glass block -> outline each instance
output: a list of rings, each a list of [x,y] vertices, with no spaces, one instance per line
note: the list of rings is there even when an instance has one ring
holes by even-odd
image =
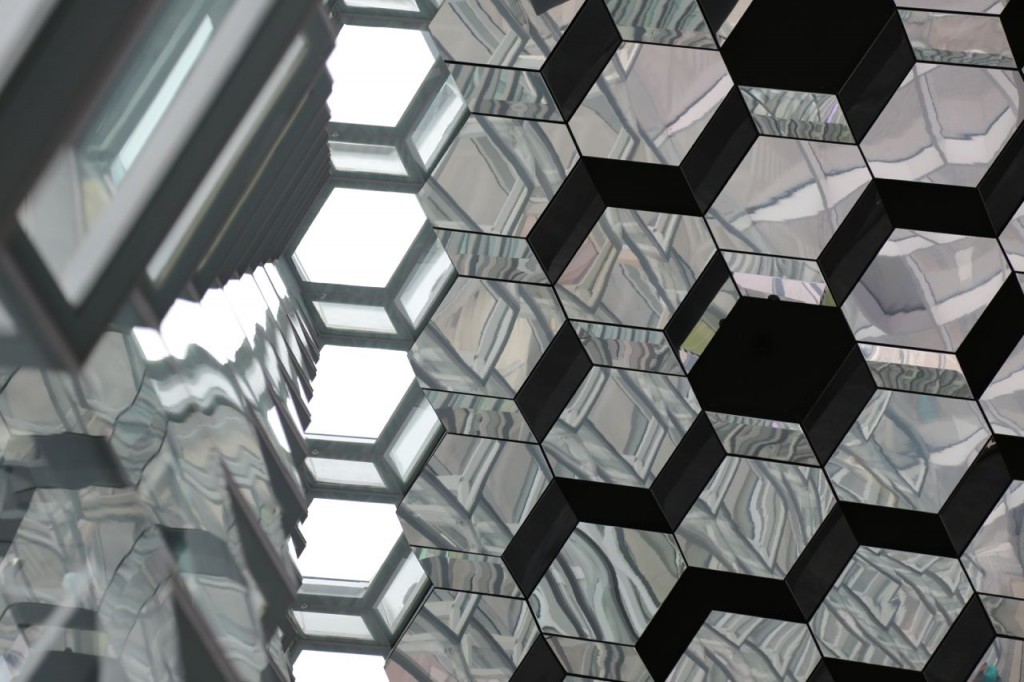
[[[413,130],[411,136],[413,146],[423,166],[427,168],[431,167],[440,152],[455,131],[458,121],[467,108],[453,80],[449,78],[442,86]]]
[[[539,70],[583,4],[583,0],[571,0],[559,3],[520,3],[509,0],[449,0],[441,5],[429,26],[429,30],[445,60],[463,63],[513,67],[519,69]]]
[[[682,377],[598,367],[593,367],[541,444],[556,476],[636,487],[649,487],[674,451],[700,410],[688,380]]]
[[[410,323],[415,327],[419,326],[430,307],[451,280],[454,274],[452,265],[440,243],[434,242],[422,261],[418,262],[398,296],[398,305]]]
[[[639,327],[664,328],[714,254],[715,246],[702,218],[613,208],[607,208],[562,274],[555,289],[569,318],[583,321]]]
[[[858,344],[878,387],[920,393],[962,398],[973,397],[956,355],[912,349],[868,344]]]
[[[645,329],[640,329],[573,321],[572,325],[591,361],[595,364],[635,370],[657,372],[667,374],[683,374],[682,368],[677,354],[671,346],[663,332]]]
[[[810,444],[800,425],[795,423],[713,412],[706,412],[718,437],[727,453],[765,459],[812,465],[816,465],[818,461]]]
[[[813,617],[810,626],[824,656],[845,660],[912,670],[923,669],[972,593],[970,582],[956,559],[860,546]]]
[[[581,523],[570,536],[529,599],[542,632],[629,645],[635,644],[685,569],[686,564],[672,536],[667,534],[586,523]]]
[[[582,153],[586,156],[674,165],[680,164],[732,87],[733,83],[717,51],[623,42],[569,122],[570,127]]]
[[[742,295],[818,305],[835,305],[834,301],[819,267],[815,261],[773,257],[753,254],[724,251],[723,256]]]
[[[858,341],[910,347],[936,351],[955,352],[1011,271],[996,240],[928,232],[895,229],[841,308]]]
[[[387,627],[393,632],[400,625],[402,620],[412,609],[416,605],[415,601],[427,584],[427,578],[415,555],[410,553],[394,573],[384,590],[376,607]]]
[[[505,398],[513,398],[564,321],[562,311],[551,288],[534,285],[464,278],[458,278],[409,352],[409,359],[423,388]]]
[[[412,409],[386,452],[385,456],[401,480],[407,482],[417,466],[434,444],[436,437],[441,431],[441,424],[425,397]]]
[[[717,680],[733,680],[737,682],[757,682],[763,680],[778,680],[788,682],[804,682],[810,678],[821,658],[808,627],[804,624],[718,611],[712,611],[669,676],[666,682],[687,682],[698,679]]]
[[[328,145],[332,165],[336,171],[377,174],[406,177],[408,173],[395,147],[391,146],[357,143],[338,140],[329,140]]]
[[[901,9],[899,14],[918,61],[971,65],[998,68],[1015,68],[1014,58],[999,16],[983,16],[957,13],[953,14],[930,11],[920,11]]]
[[[760,134],[800,139],[853,144],[855,140],[838,100],[836,94],[799,92],[741,85],[739,89]]]
[[[696,0],[661,0],[653,2],[645,2],[641,0],[604,0],[623,40],[646,43],[654,43],[689,47],[716,48],[714,39]]]
[[[637,650],[633,647],[605,642],[599,642],[563,637],[547,636],[546,641],[564,669],[569,673],[579,675],[598,676],[604,679],[638,682],[654,682]]]
[[[526,237],[580,157],[567,127],[561,124],[471,115],[460,130],[419,193],[420,202],[432,225],[437,228]]]
[[[690,566],[777,579],[784,579],[836,502],[823,472],[819,468],[727,456],[676,531],[676,536]]]
[[[1024,561],[1019,550],[1022,537],[1022,521],[1024,517],[1024,482],[1013,480],[963,554],[962,563],[975,589],[982,593],[1019,598],[1024,592]]]
[[[561,116],[546,83],[540,71],[520,70],[470,64],[450,63],[449,70],[469,109],[473,113],[552,121],[561,121]]]
[[[394,334],[395,328],[385,309],[381,307],[322,301],[313,301],[314,307],[327,327],[332,330]]]
[[[553,478],[540,448],[536,444],[517,443],[449,434],[443,438],[399,507],[399,516],[403,523],[407,540],[413,545],[499,556],[503,553]]]
[[[516,581],[501,558],[494,556],[428,548],[415,547],[414,550],[432,585],[437,588],[516,598],[524,597]]]
[[[363,618],[357,615],[308,611],[293,611],[292,614],[301,633],[309,637],[318,637],[339,638],[372,641],[372,637]]]
[[[1024,338],[1017,345],[999,370],[982,396],[979,402],[995,433],[1016,436],[1024,436],[1024,371]]]
[[[329,459],[316,457],[306,457],[305,465],[318,483],[325,485],[356,486],[363,487],[384,488],[385,484],[380,475],[376,466],[371,462]]]
[[[547,284],[547,278],[543,268],[526,240],[495,235],[452,231],[439,229],[436,232],[457,272],[463,276],[525,282],[539,284]]]
[[[825,469],[839,498],[845,501],[933,513],[939,512],[991,435],[983,414],[973,401],[900,392],[878,391],[868,403],[828,463]]]
[[[872,177],[856,147],[822,142],[759,137],[712,205],[706,218],[719,248],[794,258],[817,259]]]
[[[452,433],[489,438],[536,442],[536,439],[515,401],[511,399],[505,399],[429,390],[424,390],[425,394],[446,431]]]
[[[995,158],[1024,119],[1024,81],[1018,72],[953,65],[917,63],[913,68],[866,135],[860,146],[874,176],[878,178],[976,187]],[[972,141],[964,147],[964,140]]]

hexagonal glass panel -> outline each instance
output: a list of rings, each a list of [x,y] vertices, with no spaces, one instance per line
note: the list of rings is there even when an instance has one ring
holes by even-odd
[[[582,152],[586,156],[675,165],[680,164],[734,84],[718,51],[636,43],[623,43],[568,123]]]
[[[808,627],[804,624],[717,611],[713,611],[709,615],[668,678],[666,682],[690,682],[694,680],[728,680],[732,682],[765,682],[769,680],[787,682],[806,682],[821,659]]]
[[[823,472],[819,468],[735,457],[726,457],[677,530],[676,535],[689,564],[710,569],[778,579],[785,578],[836,502]]]
[[[980,592],[1020,598],[1024,591],[1024,559],[1021,555],[1022,527],[1024,523],[1024,482],[1014,480],[1007,489],[963,554],[962,562],[973,585]]]
[[[976,186],[1000,151],[1024,119],[1024,81],[1016,71],[918,63],[912,69],[862,141],[861,148],[874,176],[879,178],[967,186]]]
[[[957,399],[900,392],[877,391],[825,467],[840,500],[934,513],[938,513],[989,438],[990,431],[976,402]]]
[[[992,239],[897,229],[891,235],[841,308],[857,340],[943,351],[956,351],[1011,271],[996,240]]]
[[[979,402],[995,433],[1017,436],[1024,436],[1024,339],[1022,339],[1008,357],[983,394]]]
[[[409,352],[409,359],[422,386],[426,388],[513,398],[565,319],[552,289],[542,286],[465,278],[458,278]]]
[[[594,366],[542,443],[556,476],[638,487],[651,485],[686,433],[700,409],[689,383],[684,377],[638,372]]]
[[[809,623],[825,657],[913,670],[923,669],[972,593],[967,576],[956,559],[860,546]]]
[[[293,258],[300,276],[309,281],[331,284],[377,287],[385,287],[426,220],[414,194],[363,190],[334,187],[295,250]]]
[[[761,254],[816,259],[860,196],[871,177],[857,148],[847,145],[759,136],[708,212],[708,224],[720,248]]]
[[[558,280],[556,291],[570,319],[643,327],[663,328],[714,254],[715,247],[703,219],[696,217],[607,208]]]
[[[685,569],[686,564],[673,537],[667,534],[586,523],[580,523],[570,537],[529,599],[542,632],[626,644],[635,644]]]
[[[395,505],[319,498],[314,498],[310,504],[307,517],[300,528],[308,544],[296,563],[303,577],[326,580],[369,581],[374,577],[401,534],[401,526],[395,513]]]
[[[567,127],[561,124],[472,115],[464,124],[419,193],[420,202],[433,227],[516,236],[527,236],[578,159],[579,154]]]
[[[414,545],[498,555],[504,551],[550,482],[551,475],[539,446],[448,434],[439,444],[400,506],[399,511],[408,541]]]
[[[317,366],[317,374],[313,382],[313,397],[309,405],[311,419],[305,434],[310,437],[354,441],[374,441],[390,418],[399,402],[413,382],[414,376],[406,356],[400,351],[327,345],[322,349]]]
[[[333,81],[333,87],[327,103],[331,113],[331,120],[336,122],[374,125],[391,127],[397,124],[417,91],[435,60],[422,32],[418,31],[347,24],[340,29],[335,48],[327,60],[327,68]]]

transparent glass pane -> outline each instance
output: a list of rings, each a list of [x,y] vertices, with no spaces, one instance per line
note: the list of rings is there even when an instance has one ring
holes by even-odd
[[[302,277],[309,281],[334,284],[381,287],[386,285],[426,219],[415,195],[411,194],[336,188],[330,194],[294,252],[294,261]]]
[[[385,333],[392,334],[396,331],[385,309],[381,307],[332,302],[314,301],[314,306],[326,326],[330,329]]]
[[[425,259],[415,269],[399,296],[399,304],[409,321],[415,326],[419,325],[425,312],[454,271],[446,252],[439,242],[435,242],[431,247]]]
[[[355,639],[372,639],[363,619],[360,616],[330,613],[299,611],[294,611],[293,614],[299,628],[305,635],[315,637],[335,637]]]
[[[329,149],[332,164],[336,170],[341,171],[381,174],[397,176],[407,176],[407,171],[399,156],[396,147],[384,145],[376,145],[339,141],[329,141]]]
[[[418,8],[415,0],[344,0],[344,5],[354,8],[379,9],[391,11],[402,11],[417,12]]]
[[[440,424],[434,411],[425,398],[416,407],[409,416],[388,452],[387,456],[401,479],[407,481],[416,463],[420,461],[428,448],[432,445],[434,437],[440,429]]]
[[[395,505],[319,498],[314,498],[310,505],[307,518],[301,525],[301,530],[308,545],[296,562],[303,577],[336,580],[372,580],[401,534],[401,527],[395,512]]]
[[[422,119],[418,123],[412,134],[412,142],[424,166],[432,165],[445,142],[451,135],[460,115],[465,109],[465,104],[453,80],[449,78],[438,92]]]
[[[342,680],[349,680],[353,682],[387,682],[388,679],[384,671],[384,657],[307,650],[303,650],[294,663],[293,672],[296,682],[338,682]]]
[[[306,435],[336,440],[375,440],[412,382],[414,375],[404,352],[378,349],[335,346],[324,346],[317,365],[317,375],[313,382],[313,397],[310,403],[311,421],[306,430]]]
[[[325,458],[309,457],[304,461],[307,467],[318,483],[332,485],[345,485],[381,488],[385,486],[375,465],[370,462],[329,459]]]
[[[419,590],[426,580],[426,576],[418,560],[410,553],[388,585],[377,607],[382,617],[390,630],[394,631],[411,606]]]
[[[0,336],[12,336],[17,333],[17,325],[2,302],[0,300]]]
[[[333,89],[328,101],[332,121],[336,122],[388,126],[396,125],[434,62],[434,57],[421,31],[350,25],[345,25],[338,34],[335,48],[327,62],[327,67],[333,81]]]

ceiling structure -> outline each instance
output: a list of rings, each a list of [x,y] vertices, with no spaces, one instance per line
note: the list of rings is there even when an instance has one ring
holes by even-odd
[[[1020,615],[1024,560],[1018,488],[1024,472],[1024,290],[1024,39],[1024,5],[1018,2],[934,0],[805,3],[792,0],[684,0],[675,2],[447,0],[429,23],[429,32],[471,112],[417,194],[426,217],[458,274],[410,348],[409,361],[445,432],[399,506],[402,530],[434,586],[387,660],[391,682],[467,680],[1019,680],[1024,668],[1024,620]]]

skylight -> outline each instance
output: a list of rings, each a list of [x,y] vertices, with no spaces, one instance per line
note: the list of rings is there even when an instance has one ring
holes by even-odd
[[[426,219],[414,194],[336,188],[330,194],[295,251],[294,260],[303,278],[315,282],[359,286],[382,287],[386,285]]]
[[[335,85],[327,101],[332,121],[392,127],[398,123],[435,60],[421,31],[347,25],[340,30],[335,47],[326,64]]]
[[[384,671],[384,659],[380,657],[307,650],[303,650],[294,663],[293,671],[296,682],[337,682],[341,680],[348,680],[362,682],[387,682],[388,679]]]
[[[328,345],[323,348],[317,366],[317,373],[313,383],[313,397],[310,403],[311,421],[306,431],[307,436],[346,440],[375,440],[380,433],[413,380],[414,374],[404,352],[378,349],[336,346]]]
[[[371,581],[401,535],[401,528],[393,505],[321,498],[314,498],[309,507],[308,516],[300,528],[308,544],[297,562],[302,575],[308,578]]]

